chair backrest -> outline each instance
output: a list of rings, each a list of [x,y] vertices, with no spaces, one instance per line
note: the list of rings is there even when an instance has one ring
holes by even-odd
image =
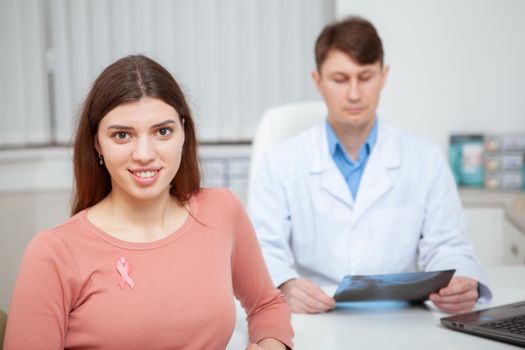
[[[324,120],[327,115],[327,110],[323,101],[316,101],[314,102],[307,102],[283,105],[269,109],[263,115],[256,131],[252,146],[250,166],[249,185],[252,185],[254,176],[257,171],[265,151],[277,145],[311,126]]]
[[[7,320],[7,315],[1,308],[0,311],[0,348],[1,350],[3,348],[3,344],[4,336]]]

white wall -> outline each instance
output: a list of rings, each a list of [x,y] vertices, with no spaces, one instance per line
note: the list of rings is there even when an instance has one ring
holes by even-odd
[[[390,66],[390,76],[384,91],[379,110],[380,116],[414,132],[430,136],[446,151],[449,133],[456,132],[509,133],[525,133],[525,0],[447,0],[421,1],[415,0],[336,0],[336,14],[338,18],[353,14],[359,14],[369,19],[376,25],[385,47],[386,61]]]

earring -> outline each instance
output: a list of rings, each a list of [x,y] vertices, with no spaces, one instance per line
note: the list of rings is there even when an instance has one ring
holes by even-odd
[[[104,164],[103,157],[100,153],[98,154],[99,160],[99,164],[102,165]]]

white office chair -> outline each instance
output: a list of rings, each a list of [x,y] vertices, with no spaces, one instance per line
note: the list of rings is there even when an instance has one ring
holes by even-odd
[[[258,126],[253,140],[250,165],[249,186],[251,186],[255,175],[262,160],[264,153],[269,149],[276,146],[282,142],[313,125],[322,121],[327,117],[327,110],[323,101],[316,101],[314,102],[308,102],[289,104],[271,108],[264,113]]]

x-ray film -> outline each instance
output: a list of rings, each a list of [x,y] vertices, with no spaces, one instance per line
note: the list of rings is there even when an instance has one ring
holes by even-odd
[[[421,302],[427,299],[430,294],[448,285],[455,271],[451,270],[423,272],[391,274],[377,275],[365,275],[345,276],[339,285],[335,293],[334,297],[337,302],[358,301],[386,300],[416,302]]]

